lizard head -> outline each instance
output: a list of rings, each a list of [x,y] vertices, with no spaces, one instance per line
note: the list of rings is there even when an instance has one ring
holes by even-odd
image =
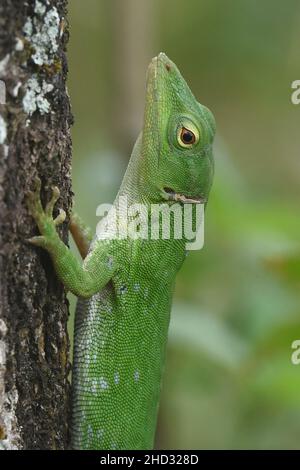
[[[161,53],[151,61],[148,70],[143,135],[142,139],[143,183],[149,190],[153,200],[160,200],[203,203],[207,201],[213,177],[213,166],[212,144],[215,132],[215,121],[211,112],[204,106],[198,103],[184,79],[176,66],[164,53]]]

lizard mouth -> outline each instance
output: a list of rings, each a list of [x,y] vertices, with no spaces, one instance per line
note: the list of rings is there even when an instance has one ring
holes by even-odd
[[[170,201],[175,201],[185,203],[190,203],[203,204],[206,202],[206,198],[205,198],[201,196],[188,196],[181,193],[176,192],[172,189],[168,187],[164,187],[163,189],[164,195],[165,198]]]

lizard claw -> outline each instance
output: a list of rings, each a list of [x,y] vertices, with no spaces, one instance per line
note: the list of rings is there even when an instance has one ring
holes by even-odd
[[[40,179],[36,174],[33,179],[33,191],[30,191],[30,194],[34,195],[39,196],[41,188],[41,181]]]
[[[64,210],[60,208],[59,210],[59,214],[58,215],[54,220],[54,222],[53,220],[55,226],[57,226],[61,224],[65,221],[66,217],[66,214]]]
[[[35,236],[28,239],[26,239],[26,241],[33,245],[41,247],[45,247],[46,245],[46,237],[42,236]]]
[[[34,187],[33,191],[29,191],[27,195],[27,204],[29,211],[34,218],[36,219],[39,213],[41,213],[43,209],[41,204],[40,197],[41,182],[40,178],[36,176],[34,179]]]
[[[52,196],[50,200],[47,204],[45,210],[45,214],[46,212],[47,216],[51,217],[54,209],[55,204],[59,198],[60,196],[60,191],[58,187],[57,186],[53,186],[52,189]]]

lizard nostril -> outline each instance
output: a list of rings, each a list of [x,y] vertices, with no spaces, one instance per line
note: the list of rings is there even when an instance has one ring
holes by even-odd
[[[165,67],[168,72],[170,72],[171,68],[170,64],[166,64]]]

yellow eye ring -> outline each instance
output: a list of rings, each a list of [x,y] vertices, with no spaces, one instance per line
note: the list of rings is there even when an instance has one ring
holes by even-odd
[[[189,124],[190,125],[182,125],[178,128],[177,135],[177,140],[179,145],[184,148],[190,148],[194,146],[199,140],[199,134],[196,128],[190,128],[193,127]]]

